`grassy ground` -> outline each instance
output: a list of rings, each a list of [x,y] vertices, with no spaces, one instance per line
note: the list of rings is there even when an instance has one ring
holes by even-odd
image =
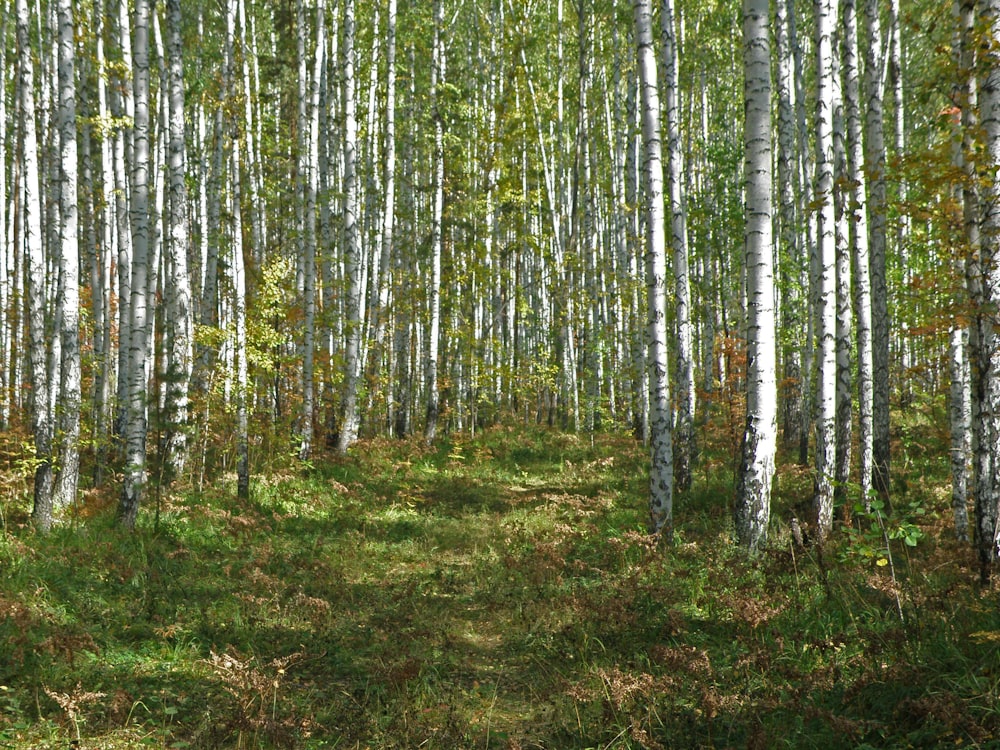
[[[777,482],[771,547],[759,560],[747,561],[730,540],[731,466],[725,435],[706,447],[692,495],[676,500],[677,539],[671,548],[656,547],[644,533],[645,453],[627,436],[574,437],[536,429],[497,428],[473,440],[453,438],[432,452],[417,443],[362,442],[348,459],[318,462],[307,473],[258,477],[250,505],[237,503],[232,482],[218,482],[208,493],[162,496],[157,527],[150,507],[137,534],[122,535],[98,495],[91,495],[82,517],[42,539],[29,530],[22,493],[7,496],[0,542],[0,748],[85,748],[852,748],[1000,746],[1000,611],[997,590],[976,588],[972,553],[951,540],[946,454],[937,436],[915,429],[898,464],[899,500],[887,528],[898,537],[887,550],[878,533],[838,533],[823,557],[794,545],[787,530],[793,512],[806,518],[810,474],[785,464]]]

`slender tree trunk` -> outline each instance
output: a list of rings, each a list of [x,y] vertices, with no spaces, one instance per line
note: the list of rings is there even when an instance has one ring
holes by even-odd
[[[97,365],[94,384],[93,415],[95,446],[93,480],[96,487],[103,485],[107,460],[110,436],[110,389],[114,369],[112,363],[112,259],[117,238],[115,231],[114,182],[112,155],[113,134],[107,132],[101,135],[100,160],[101,167],[100,238],[92,256],[91,277],[95,332],[94,336]],[[93,23],[95,31],[95,59],[98,78],[97,91],[97,117],[104,122],[109,115],[107,87],[109,73],[104,48],[105,9],[102,2],[95,2],[93,8]]]
[[[684,192],[684,170],[679,118],[679,45],[677,41],[674,11],[674,0],[661,0],[662,55],[664,76],[661,86],[663,93],[668,167],[667,172],[673,265],[672,269],[675,283],[675,314],[677,337],[676,386],[676,409],[673,440],[675,489],[682,492],[691,488],[691,465],[695,452],[695,393],[693,335],[693,324],[691,318],[691,290],[689,274],[686,210]]]
[[[188,387],[191,375],[192,345],[192,325],[191,294],[188,266],[189,237],[187,220],[188,196],[185,180],[185,133],[180,0],[167,0],[168,50],[168,104],[169,118],[167,179],[169,184],[168,228],[166,264],[168,282],[165,286],[167,310],[168,364],[166,390],[166,416],[167,430],[165,459],[168,480],[180,476],[187,458]]]
[[[114,177],[114,196],[117,243],[118,319],[118,357],[117,362],[116,409],[114,433],[123,442],[126,438],[129,396],[129,358],[131,335],[131,304],[132,244],[130,185],[127,173],[132,159],[132,131],[120,124],[114,131],[112,147],[112,161]],[[122,56],[121,71],[109,82],[111,113],[118,120],[132,121],[135,114],[130,82],[126,76],[131,75],[133,68],[127,0],[112,0],[117,7],[115,34]]]
[[[59,420],[60,434],[59,467],[53,502],[57,513],[75,501],[77,490],[80,458],[79,452],[81,390],[81,371],[79,329],[79,305],[78,172],[78,157],[76,120],[75,27],[71,0],[59,0],[57,7],[58,33],[58,125],[60,148],[60,293],[57,305],[60,324],[61,358]]]
[[[642,126],[645,156],[644,163],[647,247],[646,254],[648,321],[647,342],[649,353],[649,382],[651,411],[650,430],[651,454],[650,483],[650,512],[651,530],[669,541],[672,537],[673,456],[667,354],[666,299],[666,220],[664,204],[658,85],[652,30],[652,12],[650,0],[633,0],[641,96]]]
[[[445,60],[442,36],[443,16],[443,0],[435,0],[434,9],[433,54],[431,82],[434,126],[433,177],[433,199],[431,221],[431,272],[429,281],[430,321],[427,347],[425,440],[429,443],[434,440],[438,429],[439,409],[438,376],[441,303],[441,271],[443,236],[442,229],[444,194],[444,172],[443,115],[440,89],[445,81]]]
[[[875,490],[886,500],[889,495],[890,434],[889,401],[890,389],[889,364],[890,327],[886,271],[887,206],[885,167],[886,155],[884,137],[882,100],[883,96],[882,73],[885,60],[881,59],[882,39],[878,0],[864,0],[864,32],[869,41],[865,57],[865,94],[867,101],[865,112],[865,158],[868,183],[869,256],[872,292],[873,420],[873,482]]]
[[[374,377],[383,357],[389,315],[391,267],[394,254],[395,206],[396,137],[395,133],[396,111],[396,32],[397,0],[387,0],[386,53],[386,65],[385,124],[382,167],[383,173],[382,181],[384,193],[381,230],[379,269],[376,300],[372,314],[372,343],[369,349],[367,371]],[[388,398],[387,413],[392,412],[391,389],[387,389]]]
[[[862,138],[862,104],[860,94],[860,85],[857,8],[856,0],[842,0],[844,36],[844,61],[843,65],[849,192],[849,240],[853,256],[854,298],[857,344],[857,366],[859,445],[859,469],[860,497],[865,506],[869,506],[873,483],[873,365],[871,291],[865,163]]]
[[[845,521],[850,517],[850,506],[846,501],[851,474],[853,426],[853,397],[852,342],[853,324],[850,233],[850,208],[846,187],[848,179],[847,148],[840,51],[835,42],[832,58],[834,63],[833,80],[834,97],[833,126],[835,232],[836,317],[835,336],[836,363],[835,426],[836,459],[834,493],[835,504],[841,504]],[[830,9],[836,15],[839,3],[833,2]]]
[[[314,363],[315,327],[316,247],[315,186],[311,175],[315,166],[311,161],[310,127],[308,112],[308,72],[306,52],[306,39],[307,35],[304,0],[297,0],[296,22],[299,64],[298,68],[299,114],[298,120],[299,140],[299,209],[301,217],[299,248],[299,262],[301,274],[301,292],[303,300],[302,386],[302,407],[300,433],[299,459],[304,461],[310,459],[314,430],[313,424],[315,407]]]
[[[818,360],[816,411],[816,467],[815,504],[817,516],[817,536],[822,541],[827,537],[832,527],[835,456],[836,386],[836,357],[835,340],[836,318],[836,257],[833,158],[833,39],[836,20],[829,0],[819,0],[816,13],[817,45],[816,69],[817,81],[815,202],[819,204],[818,218],[816,320]]]
[[[249,391],[246,310],[246,285],[242,193],[241,132],[238,125],[239,119],[234,115],[230,128],[229,177],[230,188],[231,250],[227,264],[231,293],[231,341],[236,420],[236,451],[237,497],[246,500],[250,498],[250,471],[248,409]],[[228,0],[226,8],[226,33],[223,89],[227,92],[235,88],[236,59],[235,48],[240,0]],[[249,96],[250,92],[246,89],[243,96]],[[245,122],[248,129],[251,123]]]
[[[134,529],[146,479],[147,401],[146,368],[148,328],[147,309],[147,287],[150,242],[149,207],[149,0],[136,0],[133,25],[134,35],[133,51],[134,55],[133,83],[134,99],[134,144],[131,215],[133,249],[131,282],[130,333],[128,367],[128,396],[126,436],[126,467],[119,512],[120,523],[127,529]]]
[[[30,16],[26,0],[16,0],[16,27],[19,69],[18,90],[20,185],[20,237],[15,231],[15,243],[27,249],[28,272],[25,281],[27,305],[29,380],[31,384],[31,418],[36,463],[34,477],[32,519],[37,528],[46,532],[53,523],[53,429],[49,412],[46,334],[46,262],[42,235],[37,136],[36,132],[33,54],[30,41]]]
[[[359,211],[357,180],[357,158],[358,128],[356,111],[355,50],[355,31],[354,0],[345,0],[343,24],[343,65],[344,128],[343,150],[344,166],[343,242],[347,285],[346,312],[345,382],[341,408],[341,416],[337,447],[339,453],[344,454],[357,438],[359,423],[358,396],[362,332],[361,297],[363,289],[361,281],[362,262],[358,223]]]
[[[971,455],[972,404],[971,399],[969,329],[968,323],[956,318],[949,335],[949,367],[950,381],[949,410],[951,433],[952,503],[956,537],[962,542],[970,541],[968,512],[969,490],[969,462]],[[959,102],[964,117],[974,95],[974,73],[966,54],[968,35],[965,29],[967,13],[970,28],[973,11],[972,2],[956,2],[954,8],[957,31],[955,35],[955,60],[959,75],[953,90],[954,101]],[[967,165],[964,140],[965,130],[961,118],[956,121],[952,139],[952,164],[965,173]],[[958,204],[964,206],[967,192],[975,195],[974,187],[966,180],[956,184],[955,195]],[[956,262],[956,276],[961,279],[965,273],[964,263],[960,260]],[[955,307],[961,309],[966,302],[964,294],[956,294]]]
[[[743,19],[746,124],[744,134],[746,195],[745,244],[748,296],[747,346],[747,413],[736,495],[736,531],[739,544],[755,553],[766,541],[770,509],[770,491],[775,468],[777,416],[777,398],[771,190],[772,186],[770,97],[770,49],[768,27],[768,0],[744,0]]]
[[[974,262],[971,281],[975,325],[973,371],[976,541],[982,584],[988,583],[997,558],[998,504],[1000,500],[1000,472],[997,458],[1000,454],[1000,343],[994,327],[995,311],[1000,301],[1000,270],[996,267],[1000,254],[1000,189],[995,180],[987,179],[980,185],[980,225],[978,262]],[[1000,165],[1000,51],[992,44],[981,48],[982,56],[978,95],[982,163],[975,166],[992,174]],[[979,0],[977,28],[983,28],[991,38],[1000,38],[1000,0]]]
[[[775,0],[775,43],[777,55],[776,91],[777,95],[777,163],[780,247],[782,251],[782,289],[785,330],[782,351],[785,386],[783,390],[783,437],[785,445],[796,446],[801,438],[802,426],[802,371],[801,330],[803,326],[802,301],[803,291],[797,282],[801,263],[795,192],[796,160],[792,52],[789,32],[788,7],[786,0]]]

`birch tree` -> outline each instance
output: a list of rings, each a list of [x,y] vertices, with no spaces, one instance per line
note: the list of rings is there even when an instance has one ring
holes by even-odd
[[[816,455],[815,504],[817,516],[817,534],[821,541],[828,535],[832,526],[835,455],[836,385],[836,257],[833,156],[833,118],[834,98],[833,73],[833,39],[836,20],[830,0],[819,0],[816,7],[816,71],[817,81],[816,126],[815,202],[818,206],[816,289],[817,381],[816,386]]]
[[[766,541],[770,509],[770,493],[775,467],[777,416],[777,399],[771,191],[772,187],[770,98],[770,47],[768,27],[769,0],[744,0],[743,13],[745,95],[746,120],[744,127],[745,167],[745,260],[747,272],[747,412],[736,494],[736,530],[738,542],[753,553]]]
[[[131,265],[130,332],[127,382],[128,386],[125,475],[119,510],[120,523],[127,529],[134,529],[146,479],[147,399],[146,367],[148,331],[147,306],[150,236],[149,207],[149,13],[149,0],[135,0],[133,25],[134,41],[133,97],[134,105],[133,171],[131,189],[132,261]]]
[[[995,311],[1000,300],[1000,268],[996,265],[1000,257],[1000,187],[994,177],[1000,167],[1000,53],[995,44],[981,45],[977,43],[983,59],[977,69],[982,71],[978,84],[979,125],[982,141],[976,153],[981,153],[981,163],[976,165],[982,179],[979,199],[980,223],[977,247],[973,245],[970,280],[974,314],[973,351],[973,431],[974,441],[976,542],[982,584],[989,581],[997,556],[998,532],[998,504],[1000,500],[1000,476],[997,458],[1000,454],[1000,354],[997,334],[994,328]],[[1000,38],[1000,0],[980,0],[977,7],[980,26],[992,40]]]
[[[431,223],[431,266],[428,291],[429,299],[429,320],[427,348],[425,390],[426,404],[425,440],[429,443],[433,441],[437,432],[440,406],[438,388],[439,349],[441,308],[441,271],[443,236],[442,229],[444,194],[444,134],[443,107],[440,90],[445,80],[445,60],[442,36],[443,26],[443,0],[435,0],[434,7],[433,38],[431,76],[431,107],[433,122],[433,165]]]
[[[843,49],[844,103],[845,108],[848,176],[849,239],[853,260],[857,371],[860,497],[867,507],[872,490],[873,454],[873,365],[870,268],[865,165],[862,134],[862,106],[860,86],[857,5],[855,0],[842,0],[844,38]]]
[[[693,325],[691,317],[691,287],[689,275],[687,225],[684,192],[684,169],[679,117],[680,88],[679,83],[679,50],[673,0],[662,0],[660,20],[663,42],[661,52],[664,77],[660,87],[663,92],[668,167],[667,172],[672,254],[672,268],[675,284],[675,313],[677,340],[675,369],[677,402],[673,441],[676,489],[682,492],[691,488],[691,464],[695,450],[694,442],[695,388],[694,374]]]
[[[35,79],[30,36],[30,16],[26,0],[16,0],[16,28],[18,59],[18,113],[20,121],[19,139],[21,228],[22,237],[15,237],[16,244],[25,247],[29,272],[26,276],[29,380],[31,384],[31,419],[34,447],[33,523],[42,531],[49,530],[53,521],[53,429],[49,408],[46,333],[46,262],[42,237],[37,134],[35,122]]]
[[[300,290],[303,307],[302,374],[302,410],[300,420],[300,443],[298,453],[300,460],[308,460],[311,454],[314,430],[315,392],[314,371],[316,293],[316,188],[313,175],[316,163],[311,159],[312,149],[309,109],[308,84],[309,78],[306,54],[306,37],[307,33],[303,0],[296,0],[296,21],[299,69],[298,87],[299,99],[298,128],[299,167],[299,204],[297,209],[300,217],[299,260]]]
[[[180,0],[167,0],[168,50],[168,153],[167,176],[169,184],[168,229],[166,260],[167,282],[164,287],[167,311],[168,363],[165,406],[167,429],[165,462],[170,478],[178,476],[183,472],[187,455],[188,388],[191,375],[192,345],[192,325],[191,292],[188,265],[188,197],[185,179],[185,141],[184,96]]]
[[[358,402],[362,329],[361,321],[362,264],[358,222],[357,153],[358,133],[355,70],[355,15],[354,0],[345,0],[343,20],[343,91],[344,113],[343,158],[343,244],[347,285],[346,296],[346,314],[345,380],[337,448],[342,455],[356,439],[359,425]]]
[[[890,385],[889,378],[890,327],[886,270],[887,206],[885,166],[886,157],[882,103],[884,62],[878,0],[864,0],[863,28],[869,42],[865,50],[864,92],[867,102],[865,109],[865,160],[868,179],[868,203],[869,257],[872,290],[873,426],[873,485],[881,497],[887,498],[889,494],[890,429],[889,402]]]
[[[78,189],[78,151],[76,121],[75,27],[72,0],[59,0],[56,11],[58,27],[58,121],[60,183],[59,190],[59,282],[58,311],[61,363],[58,412],[59,417],[60,447],[58,461],[58,474],[53,501],[56,513],[71,504],[76,498],[80,459],[79,450],[81,391],[81,373],[79,325],[80,294],[79,289]]]
[[[236,427],[235,441],[236,445],[237,496],[243,499],[250,499],[249,432],[248,413],[249,386],[246,311],[246,275],[245,264],[242,195],[241,132],[238,118],[234,117],[229,126],[229,215],[231,219],[231,233],[230,254],[226,266],[229,276],[231,327],[229,334],[231,344],[234,384]],[[226,7],[225,52],[223,78],[223,90],[228,92],[236,89],[236,42],[240,0],[228,0]],[[243,96],[249,96],[251,91],[244,89]],[[245,128],[250,128],[252,123],[244,121]],[[248,82],[244,76],[244,86]]]
[[[974,22],[975,9],[973,0],[964,0],[956,3],[957,41],[956,48],[959,79],[956,85],[955,98],[960,104],[960,114],[953,140],[953,164],[962,170],[963,179],[955,193],[961,205],[965,256],[955,264],[959,279],[975,268],[974,262],[978,255],[978,217],[979,205],[972,148],[976,117],[976,78],[974,68],[974,54],[971,34]],[[968,497],[969,487],[969,460],[972,450],[972,426],[973,415],[971,365],[974,354],[973,337],[978,335],[974,319],[971,325],[956,321],[950,333],[949,360],[951,380],[950,395],[952,487],[952,501],[956,535],[960,541],[969,541]],[[965,303],[965,296],[977,288],[976,281],[970,273],[957,302]]]
[[[653,48],[651,0],[633,0],[640,90],[644,159],[646,230],[646,262],[648,319],[647,336],[650,402],[650,529],[668,541],[672,539],[673,459],[667,354],[666,297],[666,217],[664,204],[662,150],[659,95],[655,52]]]

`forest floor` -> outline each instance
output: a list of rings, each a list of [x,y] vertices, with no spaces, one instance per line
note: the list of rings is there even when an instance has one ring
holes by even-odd
[[[417,442],[360,442],[346,459],[322,458],[304,470],[257,477],[249,504],[235,500],[235,479],[223,477],[200,493],[178,490],[150,501],[134,535],[114,528],[113,502],[92,491],[82,513],[43,538],[29,526],[26,482],[10,458],[0,490],[0,747],[27,748],[628,748],[890,748],[1000,747],[1000,589],[978,587],[973,553],[952,534],[946,437],[930,418],[899,428],[895,457],[895,511],[884,518],[889,544],[869,516],[837,531],[823,553],[794,544],[788,529],[793,513],[808,519],[811,473],[784,459],[776,482],[770,547],[751,561],[731,541],[733,435],[723,425],[706,430],[693,490],[675,501],[676,535],[672,546],[657,545],[645,534],[647,461],[644,448],[627,435],[576,436],[530,427],[495,427],[474,437],[450,436],[432,450]]]

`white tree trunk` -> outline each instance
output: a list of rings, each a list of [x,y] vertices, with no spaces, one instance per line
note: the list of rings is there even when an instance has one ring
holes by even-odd
[[[444,172],[443,115],[440,88],[445,82],[445,60],[442,36],[443,16],[443,0],[435,0],[434,11],[433,53],[431,81],[431,90],[434,127],[433,174],[433,199],[431,221],[431,271],[428,286],[430,321],[428,333],[425,388],[426,405],[425,440],[429,443],[434,440],[437,432],[439,415],[438,381],[441,292],[442,226],[444,195]]]
[[[133,25],[134,35],[133,51],[134,57],[133,77],[134,111],[133,171],[131,201],[132,249],[129,358],[128,363],[128,395],[126,437],[126,461],[124,482],[119,511],[120,521],[125,528],[134,529],[146,479],[147,399],[146,366],[148,329],[147,308],[147,287],[150,240],[149,193],[149,0],[136,0]]]
[[[648,322],[647,336],[651,419],[650,424],[651,463],[650,472],[650,530],[672,540],[673,457],[667,352],[666,295],[666,220],[663,189],[663,172],[656,59],[653,47],[651,0],[633,0],[641,97],[642,127],[645,155],[644,164],[647,244],[646,256]]]
[[[130,221],[130,185],[127,172],[132,158],[132,132],[122,124],[114,129],[112,144],[112,167],[114,182],[115,231],[117,239],[118,333],[116,411],[113,432],[123,440],[126,434],[129,401],[128,364],[131,335],[131,311],[132,233]],[[131,121],[134,114],[131,86],[126,76],[132,73],[132,47],[129,35],[130,24],[128,18],[127,1],[112,0],[117,4],[117,20],[114,37],[122,54],[122,72],[113,75],[108,84],[111,114],[120,121],[124,119]]]
[[[849,191],[849,239],[853,258],[855,315],[857,343],[857,365],[860,499],[868,507],[873,486],[873,369],[871,292],[866,177],[862,137],[862,105],[860,95],[860,84],[857,11],[856,0],[842,0],[844,36],[843,68]]]
[[[192,318],[190,281],[188,269],[188,194],[185,181],[185,133],[180,0],[167,0],[168,52],[168,151],[167,178],[169,185],[168,226],[166,252],[167,281],[165,285],[168,347],[166,402],[167,431],[165,460],[169,478],[181,476],[187,457],[188,388],[191,376],[192,356]]]
[[[344,108],[343,163],[344,172],[343,191],[343,239],[345,270],[347,280],[346,315],[345,378],[337,447],[339,453],[344,454],[357,438],[359,425],[358,394],[362,330],[361,299],[363,289],[361,281],[362,263],[358,223],[359,211],[357,180],[357,156],[358,134],[355,69],[355,23],[354,0],[346,0],[344,6],[343,29],[343,88]]]
[[[673,263],[672,268],[675,284],[675,314],[677,341],[675,370],[676,409],[673,442],[676,489],[683,492],[690,488],[693,457],[695,453],[695,388],[693,338],[693,325],[691,317],[691,290],[689,273],[687,228],[684,189],[684,170],[679,118],[679,45],[677,41],[673,0],[662,0],[661,11],[663,78],[660,88],[663,92],[668,170],[667,174]]]
[[[372,316],[372,344],[368,353],[369,362],[367,371],[373,374],[380,365],[384,350],[389,315],[391,268],[394,254],[396,142],[395,128],[396,116],[396,34],[397,0],[387,0],[386,52],[386,65],[385,124],[382,169],[383,173],[382,181],[384,192],[382,212],[379,268],[376,299]],[[391,387],[386,394],[389,399],[386,412],[392,412]]]
[[[81,388],[81,371],[79,329],[79,304],[78,173],[78,157],[76,120],[75,27],[71,0],[59,0],[57,7],[58,35],[58,131],[60,147],[60,200],[59,245],[60,293],[57,305],[60,324],[61,362],[59,407],[60,448],[58,462],[59,469],[53,501],[56,513],[75,501],[78,483]]]
[[[816,323],[818,361],[816,391],[816,469],[815,504],[817,516],[817,536],[821,541],[827,537],[832,527],[835,455],[836,383],[836,258],[833,157],[833,39],[836,20],[830,0],[819,0],[816,10],[817,48],[816,170],[814,202],[818,204]]]
[[[975,305],[978,333],[978,355],[974,363],[975,385],[976,476],[975,495],[976,535],[982,583],[988,582],[997,558],[998,506],[1000,502],[1000,471],[997,466],[1000,453],[1000,341],[994,327],[995,311],[1000,301],[1000,270],[996,267],[1000,256],[1000,187],[995,180],[985,180],[981,187],[981,221],[979,276],[981,303]],[[978,98],[982,138],[981,151],[983,162],[979,167],[986,167],[991,174],[1000,167],[1000,53],[994,44],[983,51],[982,69],[984,73],[979,82]],[[994,38],[1000,38],[1000,0],[979,0],[977,28],[987,29]]]
[[[802,261],[797,223],[796,184],[796,166],[793,71],[792,51],[789,29],[789,10],[786,0],[775,0],[775,44],[777,57],[776,80],[777,108],[777,189],[782,282],[782,327],[784,331],[782,356],[784,361],[783,414],[783,439],[787,446],[798,446],[802,433],[802,358],[802,332],[804,328],[803,291],[798,283],[798,276]]]
[[[747,412],[736,498],[735,524],[738,543],[755,553],[766,541],[770,510],[770,491],[775,468],[777,417],[777,396],[771,189],[772,184],[770,95],[770,49],[768,27],[768,0],[744,0],[743,15],[746,123],[744,132],[746,199],[744,234],[748,300],[747,333]]]
[[[35,123],[35,105],[33,55],[30,40],[30,17],[26,0],[16,0],[16,26],[19,68],[18,83],[18,114],[20,121],[19,153],[21,169],[21,237],[15,237],[15,244],[26,248],[28,267],[25,282],[27,305],[29,380],[31,384],[31,417],[36,466],[34,476],[32,521],[42,531],[49,530],[53,520],[53,458],[52,454],[53,428],[49,413],[46,332],[46,262],[42,235],[37,133]]]
[[[303,0],[298,0],[296,18],[299,64],[299,144],[299,192],[301,217],[299,258],[302,280],[301,288],[304,312],[302,354],[302,391],[303,397],[300,430],[300,444],[298,453],[300,460],[308,460],[311,454],[314,432],[313,424],[315,407],[314,368],[316,273],[316,193],[313,175],[315,164],[311,159],[312,147],[310,140],[311,131],[308,109],[308,70],[306,62],[306,39],[307,33]]]
[[[836,323],[835,332],[836,366],[835,427],[836,459],[834,492],[835,504],[844,504],[851,475],[853,420],[853,401],[852,342],[853,324],[850,233],[848,194],[846,190],[848,175],[845,115],[841,71],[841,56],[835,40],[833,55],[834,70],[832,78],[834,91],[833,130],[835,229],[836,259]],[[831,10],[836,16],[838,3],[832,2]]]
[[[229,265],[232,294],[232,346],[235,382],[237,468],[237,496],[243,499],[250,499],[249,437],[248,430],[248,362],[246,312],[246,277],[244,255],[242,211],[242,180],[239,135],[239,131],[234,122],[230,150],[230,167],[232,234],[231,253]],[[235,28],[239,0],[229,0],[227,14],[227,63],[226,86],[234,85],[235,61]],[[249,90],[243,93],[249,97]]]

